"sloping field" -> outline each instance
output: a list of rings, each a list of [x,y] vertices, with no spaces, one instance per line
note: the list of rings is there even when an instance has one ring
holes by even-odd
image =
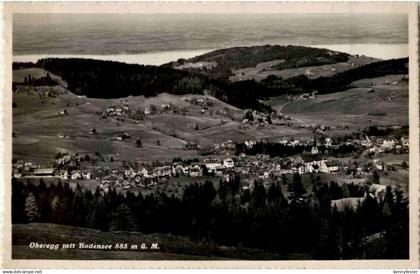
[[[403,75],[389,75],[389,76],[358,81],[351,84],[354,88],[341,92],[317,96],[315,99],[299,99],[289,103],[279,102],[282,106],[282,112],[292,116],[300,121],[304,123],[323,123],[329,125],[340,124],[364,126],[373,125],[408,125],[408,83],[403,81]]]
[[[272,75],[285,79],[301,75],[305,75],[312,80],[321,77],[328,77],[341,72],[374,62],[379,60],[373,58],[362,56],[358,57],[350,56],[348,62],[342,62],[317,66],[310,66],[295,68],[277,70],[274,65],[281,63],[281,60],[262,63],[254,67],[245,68],[233,71],[233,75],[229,78],[231,81],[252,80],[260,81]]]
[[[40,87],[27,87],[13,94],[13,100],[17,107],[13,108],[13,131],[16,135],[13,139],[13,157],[49,166],[57,152],[114,154],[120,156],[114,158],[122,160],[151,161],[157,160],[169,161],[178,156],[182,158],[195,158],[199,156],[197,150],[185,150],[186,142],[195,142],[201,147],[230,140],[238,142],[254,139],[292,135],[305,132],[281,126],[271,126],[267,128],[259,129],[254,127],[242,128],[240,123],[244,112],[209,95],[175,95],[163,93],[155,97],[134,96],[118,99],[94,99],[67,93],[53,97],[38,95]],[[138,122],[130,119],[118,120],[114,117],[102,118],[100,114],[107,108],[124,105],[128,105],[131,110],[144,110],[153,104],[157,109],[157,113],[152,115],[146,115],[144,121]],[[202,113],[202,107],[191,103],[191,98],[203,98],[212,104]],[[186,109],[185,115],[179,113],[161,112],[161,104],[170,104],[177,110]],[[132,138],[125,140],[118,140],[125,132]],[[138,148],[136,144],[136,139],[141,139],[142,147]],[[94,128],[98,131],[94,136],[89,133]],[[62,114],[66,109],[67,115]]]
[[[98,230],[44,223],[32,223],[28,224],[15,224],[12,228],[12,259],[70,259],[99,260],[183,260],[207,259],[209,260],[232,259],[278,260],[281,259],[310,259],[309,255],[305,254],[272,254],[260,250],[244,248],[236,248],[223,246],[217,246],[213,244],[193,241],[185,237],[162,234],[144,234],[137,232],[102,232]],[[113,245],[111,250],[63,249],[61,244],[69,244],[74,242],[78,248],[79,243],[102,245]],[[28,248],[31,242],[42,244],[58,244],[58,249],[40,249]],[[127,243],[130,248],[133,245],[138,245],[138,250],[115,250],[115,243]],[[154,251],[150,249],[152,243],[158,243],[159,249]],[[149,250],[141,250],[140,245],[144,243],[148,246]]]
[[[45,70],[41,68],[27,68],[23,69],[13,70],[13,82],[18,83],[23,83],[25,78],[29,76],[29,75],[33,78],[39,78],[47,76],[48,73],[52,79],[57,81],[59,84],[63,84],[63,86],[66,86],[66,84],[60,77]]]

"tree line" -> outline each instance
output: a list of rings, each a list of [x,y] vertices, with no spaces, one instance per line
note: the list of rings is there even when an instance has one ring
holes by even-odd
[[[66,183],[60,183],[47,185],[42,180],[37,184],[12,179],[12,223],[44,222],[98,229],[104,231],[139,231],[143,233],[167,233],[189,237],[194,240],[215,243],[221,245],[248,247],[260,249],[275,253],[296,253],[307,254],[316,259],[408,258],[408,202],[404,199],[402,190],[387,188],[383,201],[368,195],[356,210],[331,208],[331,200],[351,196],[362,196],[366,190],[361,186],[353,184],[341,186],[335,182],[326,183],[317,178],[312,178],[311,187],[305,187],[299,174],[291,178],[284,177],[281,182],[265,183],[257,180],[249,189],[241,188],[240,176],[236,176],[228,183],[221,180],[217,188],[209,181],[200,184],[194,183],[186,186],[181,197],[158,192],[145,195],[129,192],[123,194],[111,189],[107,192],[83,190],[78,184],[74,190]]]

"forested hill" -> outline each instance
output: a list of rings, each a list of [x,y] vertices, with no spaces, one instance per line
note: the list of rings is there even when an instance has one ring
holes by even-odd
[[[204,89],[210,88],[210,84],[206,77],[201,75],[169,68],[122,63],[118,62],[76,58],[51,58],[39,60],[35,65],[62,77],[69,84],[68,89],[76,94],[83,95],[95,98],[117,98],[129,96],[143,95],[147,97],[154,96],[160,93],[166,92],[175,94],[202,93]]]
[[[221,65],[225,65],[229,66],[233,69],[237,69],[255,66],[260,63],[275,60],[284,60],[288,62],[294,61],[298,59],[314,59],[318,58],[320,63],[323,60],[328,60],[336,62],[343,61],[347,61],[349,54],[338,52],[326,49],[315,48],[300,46],[294,46],[290,45],[286,46],[276,45],[265,45],[263,46],[239,47],[235,47],[217,50],[186,60],[179,60],[180,63],[189,61],[190,62],[215,62]]]
[[[214,65],[203,70],[194,68],[188,69],[191,71],[199,71],[214,78],[226,78],[235,70],[248,67],[254,67],[261,63],[277,60],[282,62],[277,65],[279,69],[292,68],[308,66],[316,66],[341,62],[346,62],[349,58],[348,54],[325,49],[287,45],[289,46],[271,45],[264,46],[236,47],[216,50],[205,54],[188,59],[179,59],[178,61],[163,65],[165,67],[174,67],[181,66],[187,63],[196,63],[200,62],[213,63]]]

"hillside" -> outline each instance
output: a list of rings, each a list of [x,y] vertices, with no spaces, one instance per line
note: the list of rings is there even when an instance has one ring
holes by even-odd
[[[260,111],[271,112],[270,107],[258,101],[270,97],[291,94],[298,94],[316,91],[321,94],[335,92],[347,89],[350,83],[359,79],[377,77],[394,74],[408,74],[407,59],[379,61],[372,58],[350,56],[346,54],[323,49],[294,46],[258,46],[253,47],[229,48],[215,51],[195,57],[190,60],[180,60],[176,62],[158,67],[128,64],[118,62],[71,58],[65,59],[43,59],[34,64],[35,68],[31,68],[29,63],[17,63],[13,66],[23,71],[33,70],[48,71],[56,80],[56,75],[61,77],[67,85],[67,89],[78,95],[84,95],[91,98],[121,98],[129,96],[140,96],[151,97],[161,93],[180,94],[210,94],[223,101],[236,107],[244,109],[250,108]],[[23,73],[16,73],[16,79],[14,85],[22,84],[21,80]],[[226,77],[221,77],[214,75],[227,72]]]
[[[404,76],[408,73],[407,59],[379,61],[342,71],[323,77],[313,78],[302,75],[284,79],[273,75],[261,81],[249,80],[232,82],[211,80],[200,74],[175,69],[92,60],[74,59],[46,59],[34,64],[14,64],[13,80],[14,84],[13,105],[13,157],[45,164],[50,163],[57,152],[82,153],[88,151],[111,155],[118,159],[118,155],[124,155],[125,159],[134,161],[153,160],[171,161],[176,156],[183,158],[203,157],[203,149],[213,144],[227,141],[240,142],[251,139],[270,138],[288,136],[306,136],[310,131],[304,128],[304,124],[343,124],[353,127],[358,126],[353,121],[359,121],[359,126],[378,125],[407,125],[408,79]],[[275,119],[272,125],[260,127],[242,126],[245,109],[255,109],[267,112],[273,110],[289,115],[290,121]],[[142,115],[140,120],[115,117],[102,118],[101,113],[107,108],[128,104],[129,112],[143,112],[153,104],[158,111],[152,115]],[[48,75],[57,82],[54,86],[42,86],[23,82],[30,75],[36,79]],[[317,91],[316,99],[287,99],[288,96],[296,97]],[[203,106],[192,103],[192,98],[206,100],[210,105]],[[190,142],[197,143],[199,150],[188,150],[185,145]],[[114,139],[126,132],[131,139],[120,141]],[[161,105],[171,104],[171,111],[161,111]],[[140,148],[136,147],[136,139],[140,139],[144,145]],[[89,134],[93,127],[99,132],[95,135]],[[219,55],[230,50],[219,51]],[[67,115],[60,114],[66,109]],[[132,85],[137,88],[129,89]],[[331,119],[332,112],[335,118]]]
[[[101,260],[110,259],[131,260],[135,259],[142,260],[200,260],[252,259],[257,260],[294,259],[298,255],[290,254],[285,254],[281,255],[268,253],[261,250],[245,248],[238,248],[223,246],[218,246],[210,243],[196,242],[184,237],[161,234],[144,234],[137,232],[127,232],[123,231],[107,232],[91,229],[67,226],[47,223],[31,223],[27,224],[14,224],[12,239],[13,250],[12,259],[35,259],[39,258],[46,259],[68,259]],[[80,243],[102,245],[112,245],[112,250],[72,249],[63,249],[61,245],[69,243],[76,243],[76,247]],[[28,247],[31,242],[57,244],[59,244],[59,249],[32,249]],[[116,243],[126,243],[129,245],[138,245],[139,250],[119,250],[114,248]],[[159,249],[154,251],[150,249],[152,243],[158,243]],[[148,246],[149,250],[141,250],[140,246],[143,242]],[[310,259],[307,254],[299,254],[300,257]]]
[[[147,97],[153,96],[163,92],[167,92],[176,94],[197,93],[202,93],[205,88],[209,88],[209,84],[206,78],[186,72],[162,67],[128,64],[117,62],[75,58],[61,59],[50,58],[52,59],[42,59],[35,63],[36,67],[42,68],[60,76],[67,82],[71,91],[79,95],[84,95],[94,98],[119,98],[131,95],[143,95]]]
[[[341,62],[345,62],[350,58],[348,54],[336,52],[330,50],[298,46],[264,45],[266,46],[236,47],[217,50],[189,59],[181,59],[176,62],[164,65],[184,70],[197,71],[214,78],[226,78],[227,74],[231,73],[236,70],[249,67],[253,67],[265,62],[271,62],[270,66],[279,69],[293,68],[311,66],[316,66]]]
[[[306,124],[325,124],[333,126],[339,124],[349,126],[356,124],[360,126],[369,126],[369,124],[382,125],[408,125],[408,83],[405,75],[388,75],[386,76],[364,79],[352,82],[348,88],[338,92],[316,95],[313,99],[305,98],[297,98],[294,100],[289,100],[285,97],[272,97],[264,103],[271,105],[273,109],[286,115],[290,115],[299,121]]]

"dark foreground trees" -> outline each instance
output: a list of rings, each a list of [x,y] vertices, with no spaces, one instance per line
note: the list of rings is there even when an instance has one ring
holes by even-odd
[[[95,192],[84,190],[79,186],[72,190],[67,183],[61,183],[46,185],[42,180],[37,185],[14,180],[12,184],[12,223],[45,222],[99,229],[105,231],[121,230],[148,233],[168,233],[190,237],[194,240],[211,242],[222,245],[239,246],[262,249],[277,253],[302,253],[318,259],[408,258],[408,203],[399,189],[388,188],[382,201],[368,195],[356,210],[331,208],[331,199],[344,198],[349,192],[358,193],[355,185],[344,188],[333,182],[329,184],[313,181],[311,191],[304,188],[300,176],[296,176],[286,185],[275,183],[268,185],[261,182],[255,182],[251,189],[241,189],[239,175],[228,183],[221,181],[217,189],[209,181],[202,184],[195,183],[187,186],[181,197],[159,193],[145,195],[128,192],[124,196],[113,189],[106,193],[101,193],[98,188]]]

